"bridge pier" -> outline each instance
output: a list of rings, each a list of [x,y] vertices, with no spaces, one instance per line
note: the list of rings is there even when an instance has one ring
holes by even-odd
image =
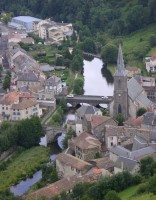
[[[46,133],[45,135],[47,143],[48,144],[56,141],[58,136],[62,134],[60,133],[66,133],[67,132],[66,129],[60,127],[48,126],[44,126],[44,129]]]

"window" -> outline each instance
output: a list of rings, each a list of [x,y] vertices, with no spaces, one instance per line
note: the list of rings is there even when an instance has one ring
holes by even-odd
[[[113,142],[111,142],[111,146],[113,146]]]
[[[122,109],[120,103],[118,106],[118,114],[121,113],[122,113]]]
[[[28,111],[26,111],[26,114],[28,114]]]
[[[2,110],[4,110],[4,107],[2,107]]]
[[[8,110],[8,107],[6,107],[6,110]]]

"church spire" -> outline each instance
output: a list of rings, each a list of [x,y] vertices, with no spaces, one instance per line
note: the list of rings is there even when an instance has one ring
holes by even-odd
[[[125,71],[124,64],[123,55],[121,45],[119,45],[118,54],[117,64],[117,68],[116,75],[125,75]]]

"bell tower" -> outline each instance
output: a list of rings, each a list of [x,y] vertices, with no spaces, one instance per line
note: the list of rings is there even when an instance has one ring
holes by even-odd
[[[123,56],[121,45],[119,45],[118,55],[117,62],[117,68],[114,77],[114,99],[113,116],[115,117],[120,113],[124,116],[125,120],[128,119],[128,109],[129,111],[128,102],[128,97],[127,80],[127,76],[125,72],[125,70]]]

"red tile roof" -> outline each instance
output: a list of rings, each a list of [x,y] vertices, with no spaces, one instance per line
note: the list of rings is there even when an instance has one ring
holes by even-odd
[[[55,196],[60,194],[60,193],[64,191],[66,192],[72,189],[77,183],[82,182],[86,182],[91,183],[95,182],[99,179],[101,178],[101,174],[89,174],[91,175],[78,176],[74,176],[66,178],[64,178],[54,183],[40,189],[36,191],[29,194],[22,199],[29,200],[34,198],[35,199],[36,199],[40,197],[45,197],[49,199],[50,199]]]
[[[92,128],[94,128],[102,124],[111,119],[111,117],[96,115],[94,115],[86,114],[85,117],[87,120],[88,121],[90,121],[92,126]]]

